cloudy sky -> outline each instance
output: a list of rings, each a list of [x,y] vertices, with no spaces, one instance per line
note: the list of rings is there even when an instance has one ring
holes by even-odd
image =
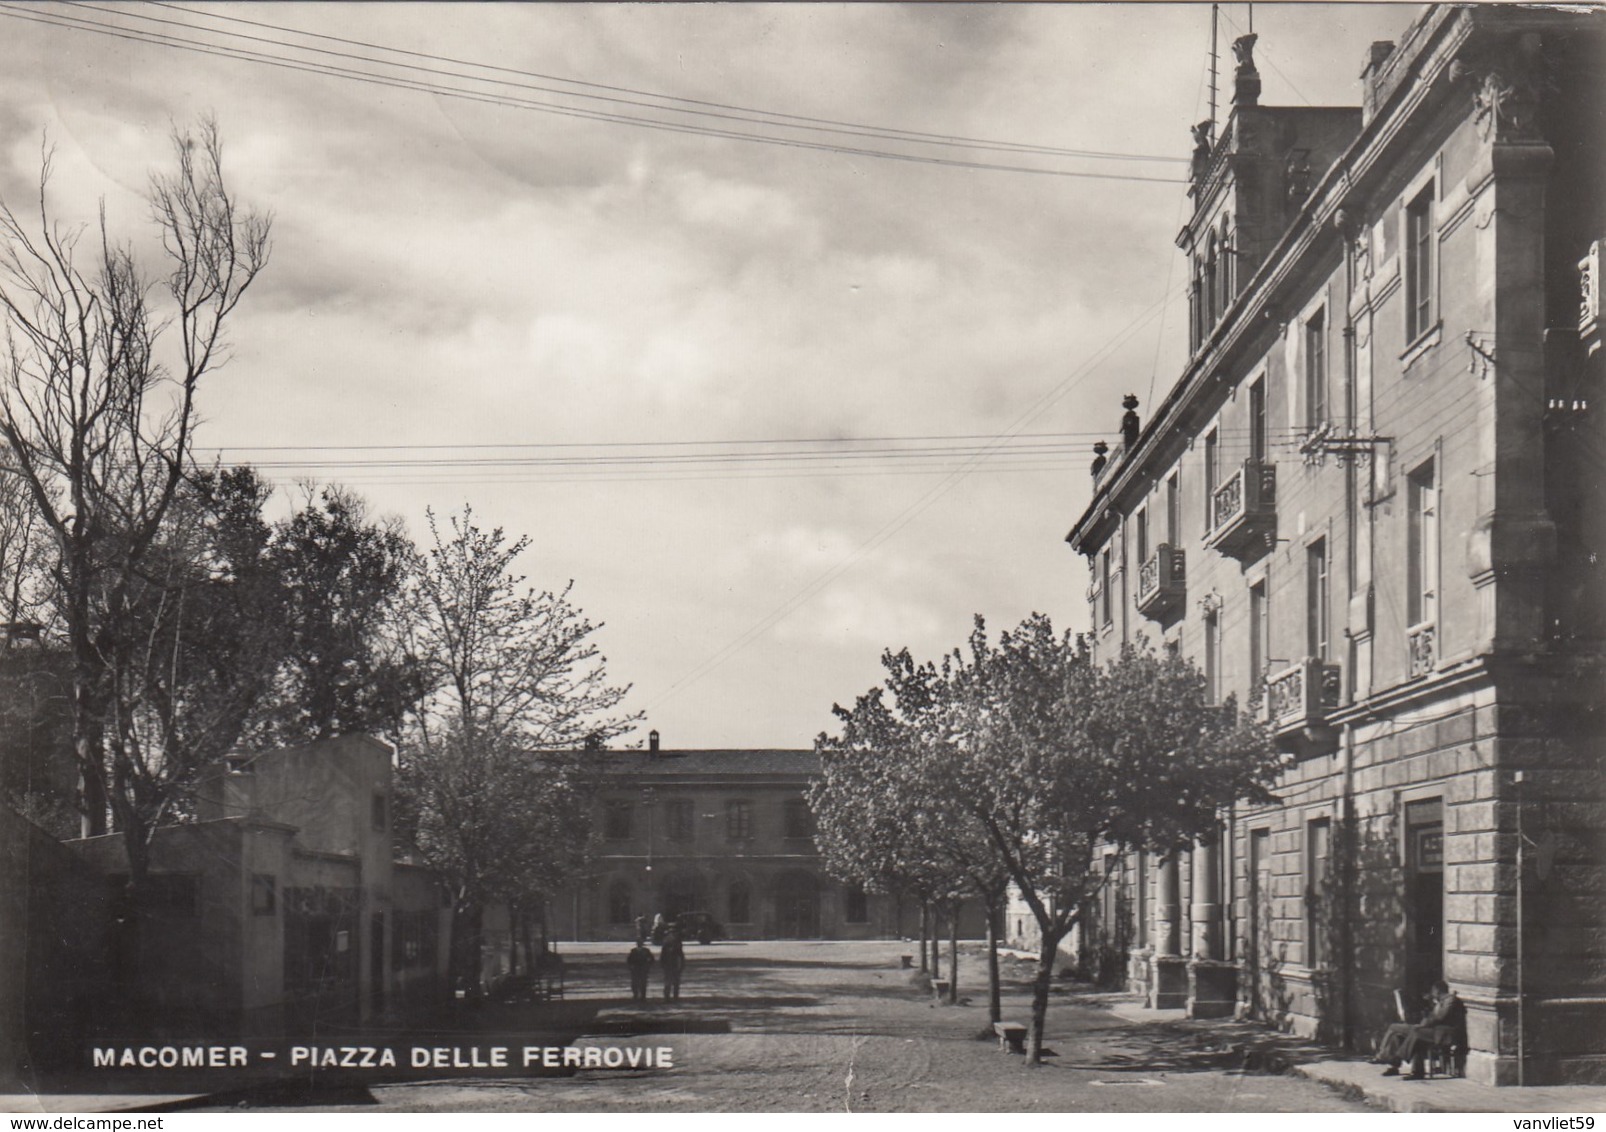
[[[1116,432],[1123,392],[1154,404],[1181,368],[1186,305],[1178,250],[1190,124],[1207,117],[1210,6],[1146,4],[18,5],[0,2],[0,192],[13,204],[31,197],[44,136],[55,149],[52,197],[60,213],[89,221],[102,200],[113,228],[133,238],[145,229],[144,185],[167,158],[169,124],[215,114],[238,194],[275,215],[273,261],[234,322],[232,359],[202,390],[203,447],[264,465],[286,486],[307,477],[346,482],[421,535],[424,511],[473,507],[483,522],[532,536],[524,572],[542,588],[564,585],[596,621],[611,671],[668,746],[805,746],[832,723],[830,708],[878,681],[880,651],[905,645],[929,658],[962,641],[976,612],[1001,629],[1035,610],[1082,628],[1087,571],[1062,538],[1088,497],[1090,444]],[[1266,104],[1355,105],[1364,46],[1400,35],[1415,9],[1368,5],[1221,5],[1222,89],[1230,89],[1230,40],[1254,22]]]

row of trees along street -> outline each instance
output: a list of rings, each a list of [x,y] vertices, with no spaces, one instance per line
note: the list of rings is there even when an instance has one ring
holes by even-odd
[[[823,774],[811,792],[821,850],[833,875],[871,890],[913,894],[927,906],[949,905],[953,925],[959,898],[978,898],[987,910],[990,1019],[1001,1021],[997,928],[1011,885],[1032,912],[1041,940],[1033,990],[1028,1062],[1039,1064],[1057,948],[1089,915],[1119,856],[1100,851],[1144,848],[1162,856],[1182,852],[1197,839],[1216,836],[1222,811],[1237,801],[1264,801],[1281,763],[1264,728],[1238,711],[1232,700],[1212,704],[1205,678],[1188,660],[1141,645],[1125,647],[1108,665],[1095,665],[1083,640],[1055,632],[1047,617],[1035,614],[993,642],[979,616],[967,644],[934,662],[917,663],[906,649],[882,655],[886,679],[847,707],[834,706],[841,734],[818,738]]]
[[[7,631],[0,669],[0,783],[6,802],[57,833],[121,834],[129,863],[128,908],[142,908],[153,836],[161,826],[193,819],[196,797],[229,769],[229,754],[366,731],[398,747],[397,847],[434,867],[455,899],[454,975],[476,975],[482,909],[493,900],[512,904],[529,957],[530,919],[583,858],[590,833],[583,795],[594,783],[592,752],[633,728],[593,637],[597,628],[562,590],[531,589],[515,568],[531,541],[479,526],[472,511],[428,520],[429,544],[417,549],[397,520],[374,520],[359,496],[338,487],[304,486],[288,518],[269,519],[273,487],[251,468],[197,467],[193,441],[205,385],[227,356],[229,321],[270,258],[271,217],[241,205],[225,182],[218,129],[209,120],[173,136],[176,169],[152,179],[149,198],[163,265],[152,274],[106,226],[73,225],[52,213],[47,147],[35,199],[24,213],[0,203],[0,312],[6,321],[0,403],[0,611]],[[120,916],[124,932],[138,934],[138,915]]]

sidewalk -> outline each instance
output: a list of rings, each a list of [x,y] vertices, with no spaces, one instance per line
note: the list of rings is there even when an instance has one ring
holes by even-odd
[[[1189,1020],[1182,1009],[1154,1010],[1145,1008],[1135,996],[1121,992],[1075,992],[1074,999],[1102,1007],[1127,1022],[1166,1027],[1197,1044],[1243,1052],[1245,1067],[1294,1073],[1362,1098],[1378,1107],[1401,1113],[1450,1113],[1499,1112],[1571,1115],[1606,1112],[1606,1085],[1555,1085],[1497,1088],[1458,1078],[1435,1078],[1413,1082],[1400,1077],[1381,1077],[1381,1068],[1362,1058],[1291,1035],[1269,1030],[1257,1024],[1226,1019]]]

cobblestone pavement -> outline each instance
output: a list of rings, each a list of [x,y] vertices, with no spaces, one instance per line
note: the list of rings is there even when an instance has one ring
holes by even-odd
[[[692,949],[681,1001],[632,1004],[628,994],[622,947],[578,944],[568,949],[569,1005],[592,998],[599,1008],[579,1046],[669,1045],[676,1065],[669,1071],[581,1070],[570,1077],[529,1080],[461,1080],[372,1085],[362,1110],[431,1111],[822,1111],[1057,1111],[1128,1112],[1369,1111],[1361,1100],[1298,1077],[1245,1070],[1239,1053],[1170,1028],[1122,1017],[1097,997],[1057,991],[1050,1009],[1047,1045],[1057,1054],[1037,1069],[1002,1051],[988,1029],[982,956],[969,950],[960,964],[961,1006],[935,1005],[916,972],[899,969],[899,955],[913,949],[900,943],[724,943]],[[1005,1019],[1027,1019],[1029,963],[1006,963]]]

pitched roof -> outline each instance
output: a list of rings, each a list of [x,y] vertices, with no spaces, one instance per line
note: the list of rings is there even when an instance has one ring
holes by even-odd
[[[656,754],[643,750],[607,751],[602,753],[606,773],[648,777],[675,777],[773,776],[779,778],[802,778],[818,775],[820,767],[818,755],[811,749],[726,749],[722,750],[662,750]]]

